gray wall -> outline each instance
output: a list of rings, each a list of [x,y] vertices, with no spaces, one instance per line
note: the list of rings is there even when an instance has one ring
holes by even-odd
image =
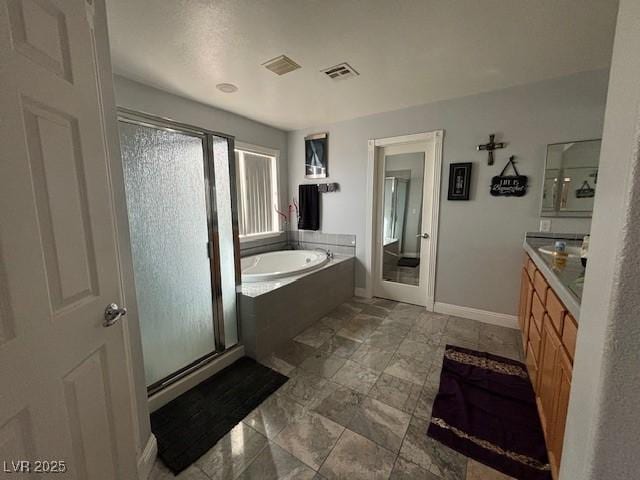
[[[612,61],[610,87],[608,97],[592,232],[580,320],[560,478],[564,480],[625,480],[639,477],[640,465],[638,441],[640,434],[638,411],[640,403],[640,324],[638,320],[640,309],[640,258],[637,253],[640,241],[640,56],[637,49],[640,44],[640,3],[636,0],[621,0]]]
[[[538,230],[542,180],[547,144],[601,137],[608,76],[607,71],[600,70],[503,90],[384,113],[289,133],[289,192],[297,192],[297,185],[304,182],[304,136],[314,132],[329,131],[329,181],[340,182],[340,192],[322,196],[322,230],[334,233],[352,233],[357,235],[357,256],[356,287],[365,287],[365,272],[361,263],[364,258],[366,168],[368,139],[445,129],[444,154],[436,295],[437,301],[515,315],[519,284],[519,270],[522,259],[522,243],[525,231]],[[517,155],[519,172],[529,176],[530,190],[523,198],[492,198],[487,190],[491,177],[499,173],[511,153]],[[446,201],[449,163],[474,161],[470,202]],[[509,144],[506,149],[498,151],[496,165],[486,166],[486,153],[474,151],[476,144],[487,142],[488,134],[496,132]],[[589,220],[553,220],[552,229],[556,231],[585,231],[589,229]]]
[[[180,122],[231,135],[238,141],[279,150],[280,154],[279,172],[281,205],[287,205],[288,166],[287,159],[287,145],[286,132],[254,121],[233,113],[192,101],[116,75],[114,79],[114,86],[117,106],[139,111],[168,118]]]

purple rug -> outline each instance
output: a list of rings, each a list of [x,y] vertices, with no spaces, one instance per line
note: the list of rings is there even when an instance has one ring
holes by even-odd
[[[439,390],[433,405],[432,416],[427,435],[449,447],[494,469],[521,480],[550,480],[551,476],[544,438],[536,406],[535,397],[524,363],[483,352],[447,345],[445,351]]]

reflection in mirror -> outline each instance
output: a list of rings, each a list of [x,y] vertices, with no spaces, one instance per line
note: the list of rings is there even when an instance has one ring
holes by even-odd
[[[420,274],[421,223],[424,167],[424,152],[419,152],[385,156],[385,171],[383,207],[383,267],[382,275],[384,280],[411,285],[418,285]]]
[[[552,217],[591,217],[596,189],[601,139],[584,141],[572,142],[548,145],[542,196],[541,216]]]

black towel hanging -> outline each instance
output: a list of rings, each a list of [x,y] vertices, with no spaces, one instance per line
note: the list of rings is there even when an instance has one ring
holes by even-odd
[[[301,184],[299,187],[299,207],[298,230],[320,230],[320,198],[319,189],[317,184]]]

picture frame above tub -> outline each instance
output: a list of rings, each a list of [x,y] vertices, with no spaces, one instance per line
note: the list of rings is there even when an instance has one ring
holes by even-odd
[[[310,179],[320,179],[328,177],[328,133],[318,133],[306,136],[305,139],[305,178]]]
[[[472,169],[472,162],[465,162],[463,163],[454,163],[450,164],[448,192],[447,200],[469,200],[470,194],[470,185]]]

